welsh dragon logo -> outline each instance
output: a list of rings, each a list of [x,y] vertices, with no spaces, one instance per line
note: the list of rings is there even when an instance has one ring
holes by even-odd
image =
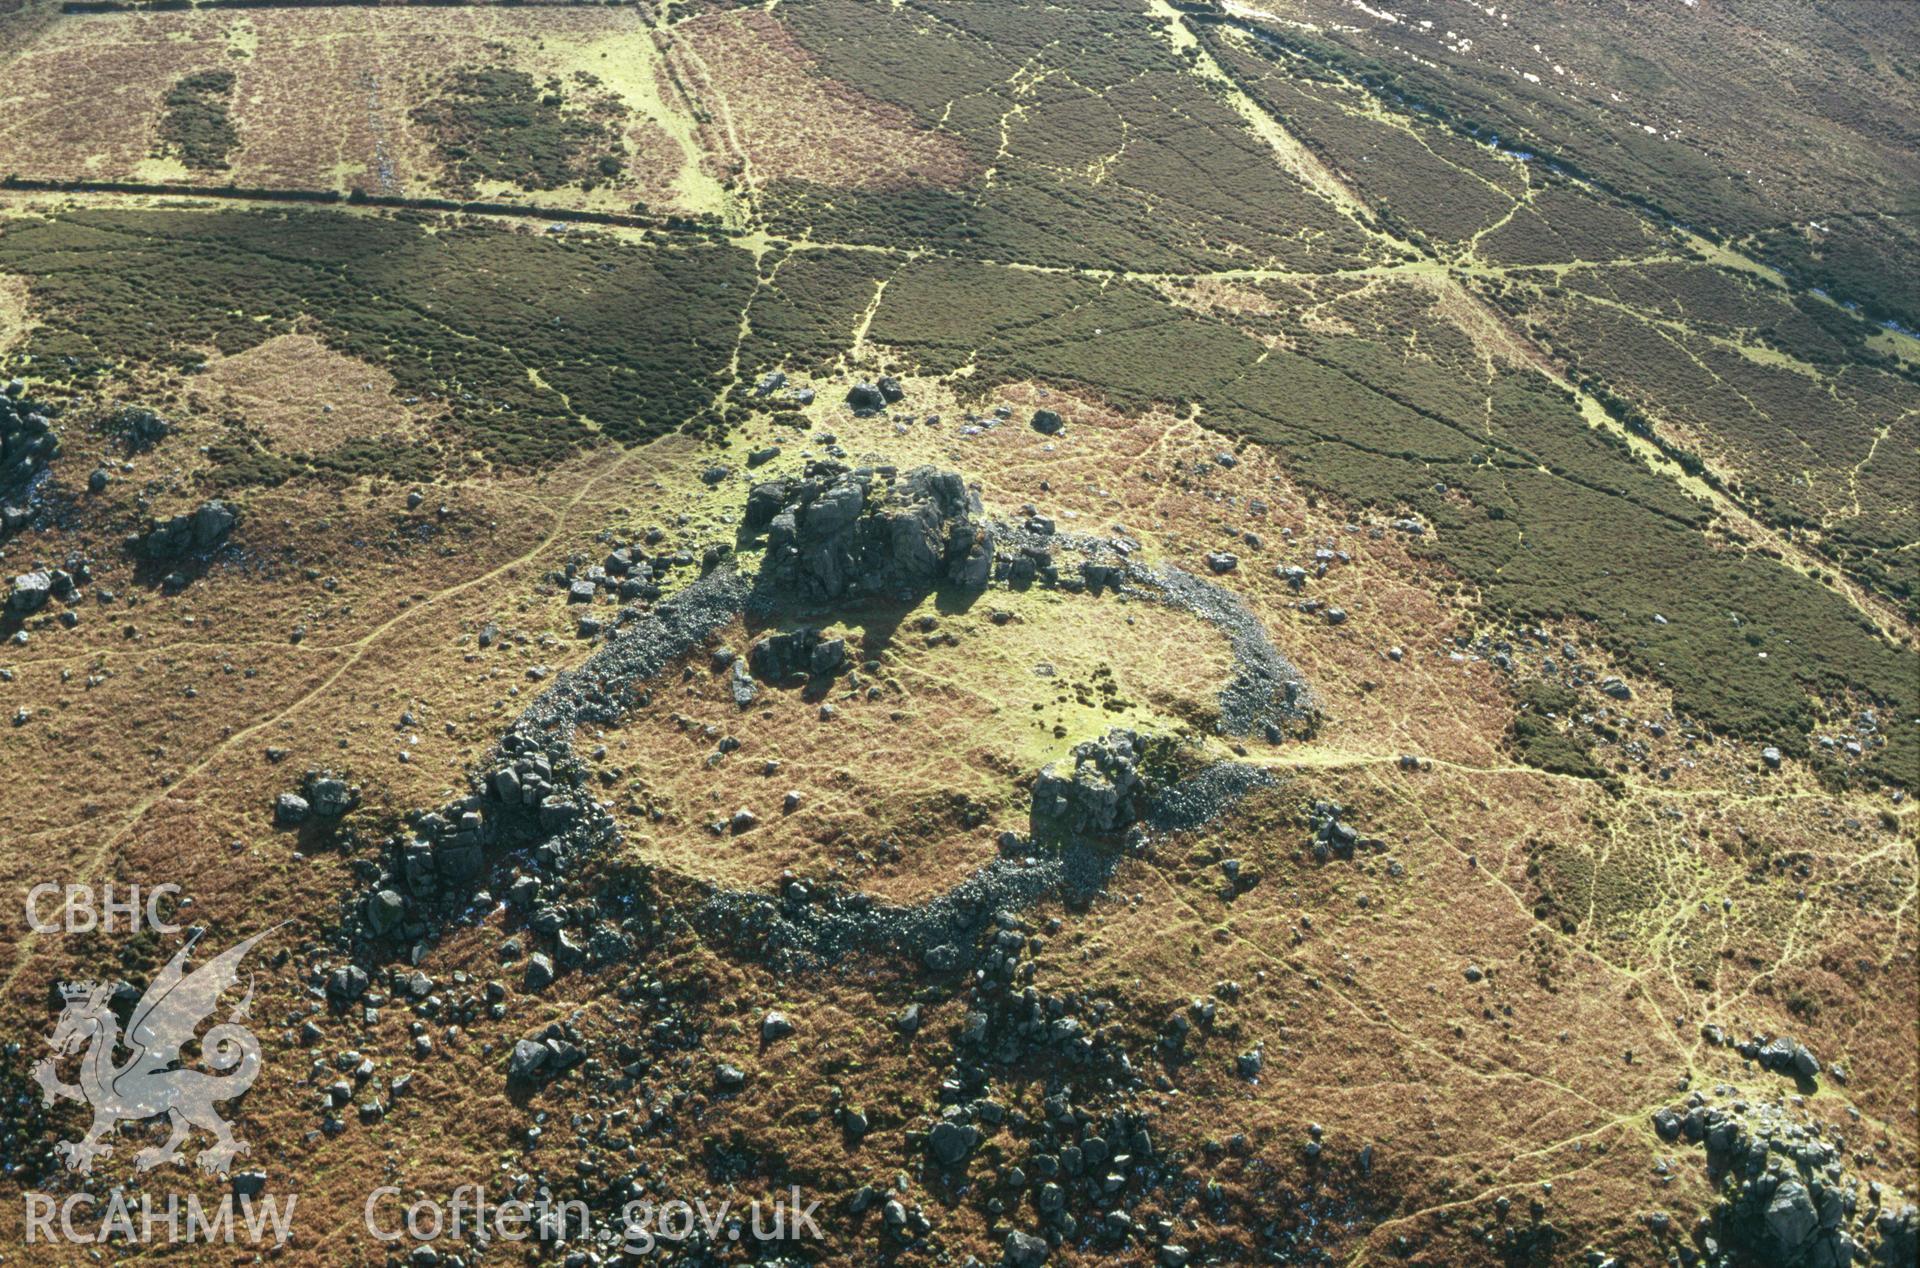
[[[199,935],[191,937],[154,980],[131,1011],[124,1039],[110,1005],[116,984],[79,982],[62,985],[66,1005],[49,1043],[58,1056],[41,1059],[33,1071],[47,1106],[62,1097],[92,1106],[93,1120],[83,1139],[56,1145],[69,1170],[89,1174],[95,1158],[110,1155],[114,1146],[104,1140],[120,1120],[140,1121],[166,1115],[172,1131],[164,1144],[139,1151],[134,1164],[143,1172],[166,1163],[184,1163],[180,1150],[195,1127],[212,1134],[216,1143],[197,1154],[197,1164],[207,1172],[226,1173],[236,1156],[250,1150],[247,1142],[235,1139],[227,1122],[215,1111],[214,1104],[236,1098],[253,1085],[261,1067],[261,1048],[254,1034],[241,1024],[252,998],[252,988],[225,1021],[199,1037],[200,1059],[216,1073],[181,1066],[181,1050],[218,1006],[220,995],[238,981],[240,962],[269,929],[237,945],[189,973],[185,963]],[[83,1051],[77,1085],[64,1082],[57,1073],[57,1061]],[[123,1045],[132,1055],[122,1064],[115,1064],[116,1053]]]

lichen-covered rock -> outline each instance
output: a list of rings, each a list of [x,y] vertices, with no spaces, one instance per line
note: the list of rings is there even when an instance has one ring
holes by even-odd
[[[15,577],[8,597],[7,606],[9,610],[22,615],[37,611],[46,604],[52,589],[52,578],[50,573],[39,569]]]

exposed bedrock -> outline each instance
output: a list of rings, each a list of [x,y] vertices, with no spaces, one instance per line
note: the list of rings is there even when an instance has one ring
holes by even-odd
[[[1039,772],[1032,790],[1031,822],[1036,836],[1059,832],[1100,835],[1111,834],[1131,826],[1139,817],[1136,798],[1150,791],[1150,783],[1140,769],[1150,737],[1117,727],[1102,738],[1077,744],[1065,759],[1049,763]]]
[[[948,583],[970,591],[983,588],[992,574],[993,537],[980,517],[980,501],[957,473],[922,466],[899,477],[891,467],[850,469],[836,463],[810,462],[801,478],[770,481],[752,488],[742,528],[748,536],[766,533],[766,552],[759,589],[777,589],[803,604],[822,605],[863,597],[905,598]]]
[[[1848,1140],[1819,1122],[1802,1118],[1793,1102],[1748,1098],[1732,1086],[1718,1085],[1710,1096],[1696,1091],[1685,1104],[1658,1110],[1652,1124],[1662,1141],[1702,1146],[1719,1201],[1694,1233],[1707,1265],[1718,1268],[1757,1263],[1787,1268],[1840,1268],[1853,1263],[1912,1264],[1920,1222],[1915,1206],[1879,1184],[1863,1184],[1849,1169]],[[1681,1233],[1663,1212],[1652,1219],[1656,1232]]]

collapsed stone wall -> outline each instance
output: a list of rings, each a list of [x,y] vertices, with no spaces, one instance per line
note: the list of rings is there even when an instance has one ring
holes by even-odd
[[[810,463],[800,478],[766,482],[753,488],[743,516],[742,537],[766,536],[765,563],[752,582],[721,561],[682,591],[648,608],[637,603],[622,610],[599,649],[578,669],[562,674],[511,723],[491,756],[473,773],[470,794],[435,810],[413,813],[347,915],[350,930],[373,945],[410,947],[416,957],[437,927],[468,912],[491,858],[510,858],[519,877],[507,895],[555,945],[562,962],[618,958],[627,943],[616,930],[573,937],[555,921],[539,922],[541,895],[558,891],[576,858],[620,838],[612,813],[595,799],[573,745],[578,725],[612,725],[645,696],[649,682],[748,607],[780,612],[881,598],[910,599],[945,585],[974,591],[1010,577],[995,543],[1012,542],[1027,582],[1078,590],[1123,589],[1179,605],[1216,624],[1227,622],[1248,723],[1303,697],[1301,686],[1245,607],[1199,578],[1167,580],[1093,540],[1054,538],[1050,525],[1011,527],[986,522],[976,495],[951,471]],[[905,909],[872,902],[865,894],[715,894],[695,919],[780,958],[820,961],[857,948],[891,948],[917,955],[960,944],[994,911],[1018,909],[1051,892],[1097,890],[1115,861],[1114,839],[1137,845],[1143,819],[1193,826],[1271,778],[1255,768],[1220,764],[1163,788],[1143,776],[1139,762],[1156,737],[1116,730],[1050,765],[1035,779],[1032,839],[1006,833],[1002,857],[927,904]],[[810,628],[769,635],[727,665],[736,702],[748,707],[761,681],[835,673],[848,659],[843,642]],[[1075,550],[1089,555],[1080,576],[1060,574],[1052,550]]]

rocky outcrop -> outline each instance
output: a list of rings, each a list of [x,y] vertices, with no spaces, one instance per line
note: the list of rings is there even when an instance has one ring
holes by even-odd
[[[981,519],[979,501],[957,474],[923,466],[899,478],[891,467],[850,469],[835,463],[815,462],[796,480],[776,480],[756,486],[749,495],[744,526],[748,534],[766,533],[767,549],[761,585],[771,584],[803,602],[817,605],[864,597],[906,597],[947,583],[970,590],[984,587],[993,572],[992,536]]]
[[[222,542],[237,522],[237,514],[222,501],[209,500],[190,512],[162,520],[152,520],[147,531],[127,538],[131,552],[153,560],[175,559],[196,551],[208,550]]]
[[[1755,1061],[1769,1070],[1798,1079],[1813,1079],[1821,1073],[1822,1066],[1812,1051],[1803,1044],[1786,1036],[1776,1036],[1768,1039],[1757,1038],[1734,1045],[1744,1058]]]
[[[1034,784],[1031,817],[1036,837],[1064,832],[1105,836],[1127,829],[1139,818],[1136,797],[1149,791],[1139,767],[1148,739],[1126,729],[1114,729],[1103,738],[1078,744],[1066,760],[1050,763],[1041,770]]]
[[[1847,1169],[1847,1142],[1817,1122],[1801,1122],[1785,1104],[1752,1101],[1740,1097],[1738,1089],[1722,1085],[1714,1090],[1719,1104],[1696,1092],[1686,1104],[1656,1111],[1651,1122],[1661,1140],[1702,1146],[1720,1197],[1699,1238],[1706,1263],[1715,1267],[1761,1263],[1787,1268],[1838,1268],[1856,1262],[1911,1263],[1917,1219],[1914,1207],[1878,1185],[1866,1186],[1867,1203],[1862,1203],[1862,1185]]]
[[[1331,800],[1315,800],[1311,806],[1310,819],[1313,831],[1309,843],[1314,860],[1319,863],[1326,863],[1333,859],[1351,860],[1357,851],[1377,852],[1385,849],[1385,841],[1365,836],[1349,821],[1341,804]]]
[[[58,441],[51,431],[49,418],[42,408],[27,397],[23,380],[14,379],[0,390],[0,487],[15,487],[29,482],[58,451]]]
[[[797,675],[807,675],[817,678],[828,678],[836,674],[848,664],[848,656],[844,639],[824,637],[816,628],[769,635],[755,642],[749,649],[748,662],[752,675],[765,681],[776,682]]]

